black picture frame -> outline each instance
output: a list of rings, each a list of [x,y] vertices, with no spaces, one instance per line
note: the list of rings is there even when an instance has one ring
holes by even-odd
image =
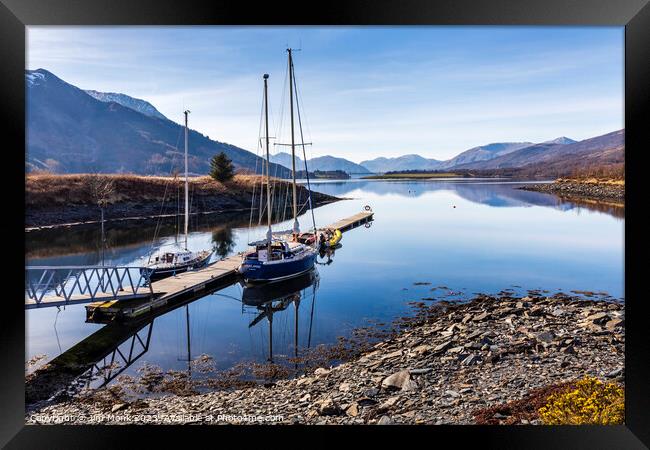
[[[389,429],[427,435],[409,437],[409,442],[439,443],[450,438],[457,448],[472,439],[476,445],[491,448],[626,448],[648,448],[650,444],[650,392],[647,381],[650,377],[648,369],[647,300],[643,296],[643,271],[647,266],[643,250],[642,187],[643,154],[648,152],[648,111],[650,107],[650,7],[647,0],[446,0],[442,1],[408,0],[360,0],[314,4],[291,1],[254,5],[242,1],[104,0],[0,0],[0,78],[1,118],[4,130],[2,143],[4,203],[10,202],[0,226],[7,240],[13,241],[12,236],[24,235],[24,223],[19,213],[24,207],[24,195],[20,196],[20,186],[24,186],[24,153],[18,150],[25,148],[25,27],[31,25],[253,25],[550,25],[625,26],[625,99],[627,214],[625,223],[626,374],[626,425],[605,427],[481,426],[381,427],[310,427],[310,433],[328,431],[340,439],[342,432],[376,432],[380,439]],[[19,280],[24,274],[12,257],[5,257],[5,287],[0,335],[3,359],[0,389],[0,444],[9,448],[59,448],[132,446],[138,440],[150,447],[159,442],[169,442],[170,433],[181,433],[192,442],[210,438],[207,434],[228,432],[245,440],[261,427],[200,427],[136,426],[106,427],[72,426],[24,426],[24,368],[25,342],[24,311],[19,308],[20,284],[9,280]],[[295,433],[296,427],[271,427],[275,433]]]

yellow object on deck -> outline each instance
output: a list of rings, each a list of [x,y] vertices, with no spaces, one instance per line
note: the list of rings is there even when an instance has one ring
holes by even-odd
[[[90,303],[88,306],[90,306],[94,308],[108,308],[116,303],[117,303],[118,300],[114,300],[110,301],[103,301]]]
[[[336,229],[333,234],[333,235],[328,242],[330,247],[332,247],[338,244],[342,237],[342,234],[340,230],[338,229]]]

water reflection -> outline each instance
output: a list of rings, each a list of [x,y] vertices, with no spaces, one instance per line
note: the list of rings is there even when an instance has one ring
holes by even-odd
[[[247,327],[251,328],[257,325],[265,319],[268,324],[269,335],[268,342],[268,361],[274,363],[273,350],[273,315],[286,310],[292,303],[294,307],[294,340],[293,344],[294,358],[298,358],[299,338],[299,315],[298,311],[302,300],[311,297],[311,308],[306,348],[311,348],[311,343],[314,307],[319,281],[319,275],[316,268],[303,275],[283,282],[260,285],[247,285],[242,281],[243,290],[242,295],[242,303],[246,306],[254,307],[257,314]]]
[[[163,369],[187,372],[189,360],[204,354],[213,356],[216,369],[225,371],[243,362],[272,360],[286,367],[303,348],[335,343],[368,320],[386,322],[409,312],[409,302],[443,300],[446,292],[493,293],[514,285],[551,292],[578,290],[605,291],[615,297],[623,296],[623,212],[619,213],[615,205],[560,199],[552,195],[515,189],[522,184],[487,181],[389,181],[350,180],[345,182],[314,182],[314,190],[352,199],[331,204],[315,209],[317,223],[322,226],[359,212],[368,203],[377,214],[371,230],[360,227],[343,235],[343,247],[318,255],[318,278],[301,280],[301,285],[278,286],[262,290],[236,284],[224,286],[219,291],[158,311],[155,329],[148,338],[147,320],[137,325],[111,323],[98,330],[102,324],[87,323],[84,305],[69,306],[59,313],[54,307],[27,310],[27,360],[45,353],[50,361],[80,363],[82,367],[111,365],[113,350],[118,347],[128,362],[132,342],[135,357],[144,349],[146,353],[133,366],[112,367],[134,377],[145,361]],[[100,226],[82,228],[54,229],[26,233],[28,260],[35,265],[84,265],[99,262]],[[177,231],[174,221],[162,224],[154,243],[155,222],[112,223],[107,228],[109,247],[106,260],[119,265],[135,265],[154,246],[173,244]],[[252,236],[264,234],[249,228],[249,213],[194,217],[189,245],[201,248],[213,245],[219,257],[245,249]],[[311,224],[311,216],[300,216],[301,225]],[[276,229],[289,229],[290,222],[278,224]],[[114,361],[123,361],[118,352]],[[192,367],[192,377],[200,376]]]
[[[482,181],[462,179],[428,181],[400,180],[366,180],[358,179],[345,182],[315,182],[313,187],[329,194],[341,197],[351,197],[358,190],[382,196],[393,195],[416,198],[432,192],[448,191],[474,203],[498,207],[527,207],[538,206],[549,207],[564,211],[582,208],[602,212],[618,218],[624,218],[624,203],[611,203],[572,198],[561,197],[551,194],[517,189],[528,183],[487,180]]]

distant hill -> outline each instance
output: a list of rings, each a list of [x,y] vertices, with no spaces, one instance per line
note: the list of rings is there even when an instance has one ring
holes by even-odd
[[[114,102],[149,116],[167,120],[169,119],[159,112],[156,108],[147,101],[131,97],[127,95],[118,93],[105,93],[92,90],[85,90],[86,93],[103,102]]]
[[[604,162],[622,159],[624,152],[624,130],[620,130],[611,133],[577,142],[564,144],[553,143],[554,141],[529,146],[490,160],[457,165],[452,168],[457,169],[467,169],[488,170],[510,168],[520,168],[532,165],[546,165],[550,168],[553,164],[559,164],[567,166],[578,166],[585,163],[596,164],[599,159]]]
[[[370,173],[365,167],[345,159],[331,156],[323,156],[310,159],[307,163],[309,172],[316,171],[330,172],[333,171],[342,171],[348,173],[356,173],[365,174]],[[287,168],[292,168],[291,153],[281,152],[271,156],[271,161],[278,164],[282,165]],[[304,161],[296,155],[296,170],[304,170]]]
[[[169,174],[173,167],[180,169],[182,165],[183,141],[183,127],[172,121],[152,115],[148,115],[114,101],[101,101],[82,90],[62,80],[47,70],[26,70],[27,128],[26,170],[44,169],[60,173],[98,172],[107,173]],[[229,144],[212,140],[193,129],[189,131],[189,171],[194,174],[207,174],[209,170],[209,160],[215,154],[222,151],[226,153],[237,169],[261,173],[263,160],[251,152]],[[282,177],[290,177],[290,172],[282,166],[272,164],[272,173]]]
[[[359,164],[373,173],[383,173],[391,171],[418,170],[435,170],[439,169],[442,162],[434,159],[427,159],[415,154],[411,154],[393,158],[380,157],[370,160],[363,161]]]
[[[578,142],[574,140],[563,136],[552,140],[543,142],[545,143],[558,144],[570,144]]]
[[[416,154],[392,158],[381,157],[360,163],[374,173],[396,172],[414,170],[430,171],[435,170],[445,170],[455,168],[484,168],[484,161],[490,161],[532,146],[539,145],[546,146],[574,144],[576,141],[563,136],[541,144],[535,144],[531,142],[513,142],[493,143],[469,149],[448,160],[443,161],[428,159]]]
[[[514,143],[493,143],[472,148],[461,153],[455,157],[440,164],[441,169],[453,167],[462,164],[488,160],[504,155],[534,144],[531,142],[516,142]]]

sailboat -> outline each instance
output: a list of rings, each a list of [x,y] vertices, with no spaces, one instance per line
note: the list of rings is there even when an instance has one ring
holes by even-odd
[[[174,251],[161,252],[154,256],[150,256],[147,265],[140,272],[148,271],[150,279],[159,279],[204,266],[208,261],[213,251],[211,250],[204,250],[196,252],[190,251],[187,246],[188,234],[189,210],[188,171],[188,115],[191,111],[184,111],[185,121],[185,152],[184,156],[185,170],[185,175],[184,192],[185,196],[184,219],[184,246]]]
[[[295,86],[293,79],[293,66],[291,49],[287,49],[289,56],[289,96],[291,116],[291,149],[293,164],[293,178],[292,182],[293,190],[293,226],[291,240],[273,235],[271,224],[272,217],[271,198],[270,167],[268,116],[268,74],[263,74],[264,86],[266,165],[267,217],[268,227],[266,238],[249,244],[254,249],[244,254],[242,262],[238,270],[246,282],[267,282],[278,281],[294,277],[304,273],[312,269],[317,255],[316,243],[299,242],[300,229],[297,217],[297,199],[295,157],[295,144],[293,110],[293,94]]]

